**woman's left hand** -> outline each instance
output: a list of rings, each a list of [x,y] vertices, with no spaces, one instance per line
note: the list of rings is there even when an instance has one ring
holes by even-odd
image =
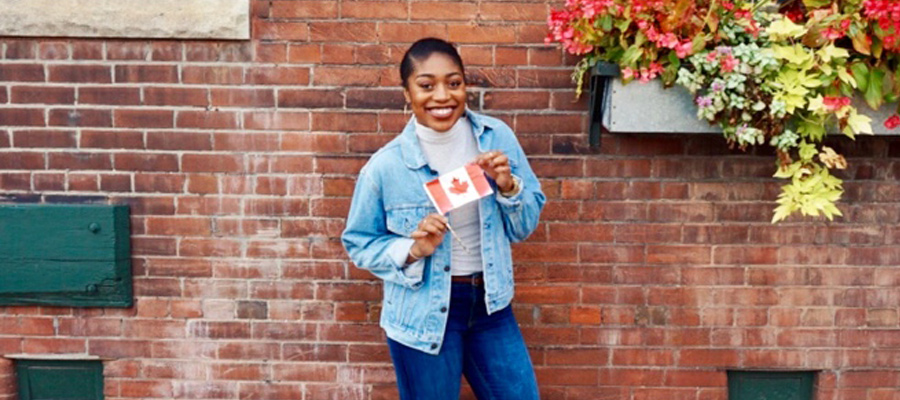
[[[514,188],[514,181],[512,176],[508,158],[501,150],[491,150],[477,156],[474,162],[478,165],[485,171],[487,175],[495,181],[498,187],[501,192],[508,192]]]

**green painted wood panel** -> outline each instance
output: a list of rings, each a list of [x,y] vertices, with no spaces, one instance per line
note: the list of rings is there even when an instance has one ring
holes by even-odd
[[[815,373],[806,371],[775,372],[763,371],[728,371],[729,400],[811,400]]]
[[[102,361],[20,360],[16,362],[16,368],[19,396],[19,400],[103,400],[103,384]]]
[[[129,209],[123,205],[0,204],[0,277],[0,305],[23,305],[32,304],[87,307],[92,306],[127,307],[132,305],[132,291]]]

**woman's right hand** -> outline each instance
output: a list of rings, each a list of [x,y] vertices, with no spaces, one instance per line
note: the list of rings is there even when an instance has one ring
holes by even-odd
[[[416,230],[409,236],[416,240],[410,250],[410,257],[406,260],[409,262],[422,258],[432,255],[443,240],[444,234],[446,233],[449,220],[444,216],[437,213],[432,213],[423,218],[418,225]]]

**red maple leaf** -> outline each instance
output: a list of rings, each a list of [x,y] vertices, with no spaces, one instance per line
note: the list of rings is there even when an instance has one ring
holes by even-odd
[[[451,193],[459,195],[467,192],[468,188],[468,182],[462,182],[457,178],[453,178],[449,190]]]

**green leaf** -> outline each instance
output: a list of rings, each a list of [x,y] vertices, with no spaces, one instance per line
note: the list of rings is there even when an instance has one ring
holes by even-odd
[[[873,134],[871,123],[871,118],[865,115],[859,114],[855,109],[851,109],[849,115],[847,119],[847,128],[851,129],[853,134]],[[846,134],[846,127],[845,132]]]
[[[837,74],[839,78],[842,82],[846,83],[855,88],[857,87],[857,83],[853,76],[850,74],[844,66],[840,66],[835,70],[837,70]]]
[[[808,9],[812,9],[819,8],[827,6],[831,4],[831,0],[803,0],[803,2],[804,6]]]
[[[789,38],[798,38],[804,35],[807,30],[804,26],[796,24],[786,17],[781,16],[781,18],[770,24],[770,25],[766,31],[768,32],[773,41],[780,41]]]
[[[613,24],[613,20],[611,15],[609,14],[603,14],[599,20],[601,29],[606,32],[610,32],[612,30]]]
[[[867,89],[864,95],[866,102],[873,110],[877,110],[884,102],[882,89],[885,72],[879,68],[872,68],[869,75]]]
[[[856,34],[851,36],[852,43],[855,50],[860,53],[866,55],[871,55],[871,49],[868,38],[867,33],[863,30],[859,30]]]
[[[857,84],[858,89],[862,92],[865,93],[868,87],[868,78],[869,74],[867,65],[863,61],[858,61],[850,65],[850,69]]]

